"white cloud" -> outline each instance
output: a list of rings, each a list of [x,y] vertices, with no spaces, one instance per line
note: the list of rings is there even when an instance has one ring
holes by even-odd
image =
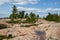
[[[12,2],[12,4],[16,4],[23,5],[28,3],[25,1],[22,2],[14,2],[16,3]]]
[[[46,11],[48,11],[52,10],[52,8],[47,8]]]
[[[0,0],[0,4],[3,4],[10,1],[11,0]]]
[[[32,11],[40,13],[39,12],[45,13],[50,12],[60,11],[60,8],[49,8],[43,9],[33,8],[29,8],[21,7],[16,8],[21,11],[25,10],[24,11],[32,12]]]
[[[32,0],[30,0],[28,1],[32,4],[37,4],[39,2],[35,0],[36,1]]]
[[[45,12],[50,12],[54,9],[50,8],[45,8],[47,9],[42,9],[38,10],[38,12],[42,12],[47,13]]]
[[[60,8],[55,8],[54,11],[60,11]]]
[[[41,0],[27,0],[32,4],[36,4]]]
[[[37,11],[41,9],[33,8],[29,8],[21,7],[16,8],[21,11],[24,11],[22,10],[30,12],[33,11]]]
[[[0,5],[6,3],[18,4],[20,5],[27,4],[35,4],[39,3],[40,0],[0,0]]]
[[[56,13],[60,14],[60,8],[48,8],[44,9],[34,8],[29,8],[21,7],[16,8],[20,11],[24,11],[28,13],[33,12],[36,14],[39,14],[40,16],[41,17],[46,16],[48,12],[55,13]]]

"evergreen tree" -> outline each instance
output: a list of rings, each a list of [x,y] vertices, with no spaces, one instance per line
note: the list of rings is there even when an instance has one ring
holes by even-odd
[[[36,22],[36,15],[35,14],[31,12],[29,15],[29,17],[27,19],[28,22],[32,23]]]
[[[15,5],[14,5],[12,9],[12,15],[11,13],[10,17],[13,22],[15,18],[16,19],[17,18],[16,14],[17,16],[16,12],[17,14],[17,9]]]
[[[47,13],[49,14],[45,17],[47,18],[43,18],[49,21],[53,21],[60,22],[60,16],[59,15],[54,13],[55,14]]]
[[[19,16],[17,17],[22,18],[24,18],[25,13],[24,15],[25,11],[21,11],[23,12],[19,12]]]
[[[37,21],[39,19],[39,15],[37,15]]]
[[[28,18],[28,13],[26,13],[25,18]]]
[[[22,11],[22,18],[24,18],[25,12],[26,11]]]
[[[50,13],[48,13],[47,17],[46,15],[46,20],[50,20],[49,21],[53,20],[53,16],[52,18],[53,15]]]

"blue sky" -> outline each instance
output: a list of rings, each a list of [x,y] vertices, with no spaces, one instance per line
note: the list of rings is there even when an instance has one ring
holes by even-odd
[[[46,16],[48,12],[54,13],[58,13],[60,16],[60,0],[0,0],[0,19],[2,17],[6,17],[10,15],[11,14],[13,5],[16,5],[18,10],[20,11],[24,10],[29,13],[32,12],[36,13],[34,14],[39,14],[40,16],[41,17]]]

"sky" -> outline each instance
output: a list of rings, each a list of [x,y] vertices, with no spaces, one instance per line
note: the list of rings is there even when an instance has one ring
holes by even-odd
[[[32,12],[36,14],[37,16],[37,14],[41,17],[46,16],[48,13],[49,12],[53,14],[54,13],[58,13],[60,16],[60,0],[0,0],[0,18],[7,17],[12,13],[12,9],[13,5],[16,5],[17,6],[17,10],[20,11],[26,11],[26,13],[28,13]]]

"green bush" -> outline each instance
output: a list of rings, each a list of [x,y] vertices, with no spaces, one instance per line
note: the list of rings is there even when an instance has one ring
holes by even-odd
[[[36,18],[33,18],[27,17],[25,21],[22,21],[22,23],[35,23],[36,22]]]
[[[4,35],[0,35],[0,40],[7,39],[13,38],[11,34],[7,35],[9,36]]]
[[[19,23],[19,21],[6,21],[9,23],[15,23],[13,24],[18,23]]]
[[[60,22],[60,16],[58,14],[54,14],[48,13],[49,14],[45,17],[43,18],[46,20],[51,21]]]
[[[0,29],[8,28],[6,27],[8,26],[1,24],[0,24]]]

